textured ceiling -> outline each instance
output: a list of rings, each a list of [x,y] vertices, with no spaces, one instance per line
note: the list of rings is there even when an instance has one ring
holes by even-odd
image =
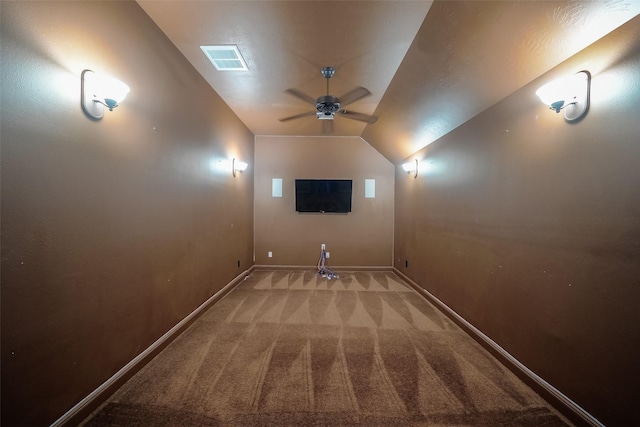
[[[367,88],[372,95],[350,104],[348,110],[379,116],[374,125],[337,116],[334,122],[333,135],[361,136],[392,162],[397,163],[445,134],[565,60],[640,13],[640,1],[457,1],[306,1],[137,1],[140,5],[255,135],[323,135],[322,122],[311,116],[282,123],[277,119],[313,110],[313,106],[284,91],[294,89],[315,98],[326,93],[326,84],[319,70],[326,65],[336,67],[336,74],[330,81],[330,94],[340,96],[359,86]],[[218,72],[208,61],[198,46],[209,44],[236,44],[247,61],[249,72]]]
[[[392,162],[397,163],[434,141],[551,69],[640,13],[640,1],[626,2],[595,2],[512,1],[478,2],[447,1],[434,3],[376,111],[379,118],[377,123],[366,128],[361,136]]]
[[[339,97],[359,86],[367,88],[371,95],[350,105],[348,109],[367,114],[372,114],[389,84],[427,13],[431,2],[414,1],[235,1],[137,1],[142,7],[255,135],[322,135],[322,123],[312,116],[281,123],[278,119],[313,110],[314,106],[286,93],[286,89],[295,89],[314,98],[326,94],[326,82],[319,71],[325,66],[333,66],[337,72],[330,81],[330,93]],[[247,62],[249,72],[216,71],[198,46],[209,44],[236,44]],[[334,135],[360,136],[366,124],[341,117],[334,120]]]

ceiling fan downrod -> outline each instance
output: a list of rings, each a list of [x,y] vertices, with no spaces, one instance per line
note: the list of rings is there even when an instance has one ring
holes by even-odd
[[[335,70],[333,67],[327,66],[322,69],[321,72],[323,76],[326,80],[326,94],[329,95],[329,79],[335,74]]]
[[[327,66],[322,69],[321,72],[323,76],[326,80],[326,89],[327,93],[325,96],[321,96],[317,99],[316,106],[317,111],[323,115],[317,118],[333,118],[333,115],[339,110],[340,106],[338,98],[329,94],[329,80],[335,73],[335,68]]]

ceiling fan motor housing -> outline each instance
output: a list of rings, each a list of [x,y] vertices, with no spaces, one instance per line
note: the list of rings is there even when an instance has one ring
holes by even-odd
[[[340,109],[340,105],[339,100],[337,97],[330,95],[324,95],[317,98],[316,107],[317,111],[326,115],[332,115],[336,113]]]

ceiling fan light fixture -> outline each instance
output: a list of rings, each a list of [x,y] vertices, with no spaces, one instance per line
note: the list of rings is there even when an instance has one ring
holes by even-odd
[[[316,118],[320,120],[333,120],[335,116],[335,113],[330,113],[320,112],[320,111],[316,113]]]

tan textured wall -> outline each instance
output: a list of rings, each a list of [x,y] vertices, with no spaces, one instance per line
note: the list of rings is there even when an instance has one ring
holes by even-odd
[[[285,265],[304,266],[317,265],[320,253],[320,245],[324,242],[332,257],[327,261],[330,266],[390,266],[392,262],[394,170],[393,165],[361,139],[356,137],[278,137],[256,136],[255,163],[255,249],[257,265]],[[295,193],[294,182],[296,178],[321,179],[353,179],[352,213],[347,214],[300,214],[295,211]],[[376,179],[376,198],[364,198],[364,178]],[[283,198],[273,198],[271,189],[273,178],[283,178]],[[273,254],[272,258],[266,257],[270,250]]]
[[[1,120],[2,176],[2,425],[47,425],[57,419],[252,263],[253,233],[253,136],[134,2],[1,2],[2,36]],[[85,67],[120,77],[132,90],[123,104],[96,123],[84,115],[80,106],[80,74]],[[236,156],[251,164],[246,173],[234,179],[229,168],[217,171],[218,161]]]
[[[638,365],[640,358],[640,226],[640,122],[637,115],[640,102],[640,17],[635,19],[415,155],[421,162],[421,173],[416,180],[396,171],[395,239],[395,265],[512,354],[525,365],[607,425],[640,425],[637,404],[640,388]],[[536,89],[553,78],[587,68],[593,73],[591,109],[586,117],[577,124],[566,123],[561,116],[546,109],[535,96]]]

